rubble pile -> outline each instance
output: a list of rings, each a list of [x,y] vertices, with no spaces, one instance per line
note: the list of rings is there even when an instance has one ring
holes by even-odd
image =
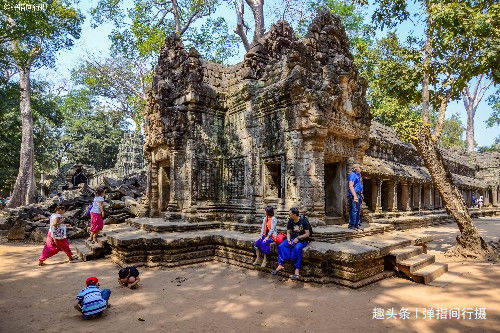
[[[73,188],[62,192],[60,197],[56,195],[41,202],[12,209],[6,209],[0,213],[0,230],[6,230],[7,240],[28,240],[39,242],[44,242],[49,226],[49,218],[61,200],[67,207],[64,223],[72,227],[68,229],[68,238],[72,239],[89,236],[87,229],[90,225],[90,218],[85,214],[95,195],[95,191],[86,184],[80,184]],[[121,223],[130,217],[143,216],[147,213],[141,201],[146,185],[145,173],[137,173],[118,180],[108,178],[104,178],[102,186],[106,188],[106,193],[104,207],[105,214],[104,223],[109,224]]]

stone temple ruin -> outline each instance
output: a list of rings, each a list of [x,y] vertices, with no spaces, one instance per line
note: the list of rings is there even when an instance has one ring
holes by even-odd
[[[265,38],[248,52],[243,62],[233,66],[224,66],[202,60],[195,50],[186,51],[179,39],[174,37],[167,40],[160,56],[150,95],[146,123],[146,159],[149,165],[150,188],[148,194],[151,216],[163,212],[180,212],[184,218],[198,220],[222,218],[233,221],[254,221],[267,204],[277,207],[278,216],[286,216],[291,206],[297,206],[317,224],[329,223],[344,215],[345,205],[346,172],[349,161],[361,161],[368,144],[370,117],[365,98],[366,82],[359,76],[350,53],[348,40],[338,20],[330,21],[328,16],[321,16],[312,24],[306,37],[298,40],[288,23],[281,22],[273,26]]]
[[[249,50],[242,63],[232,66],[224,66],[203,60],[195,50],[186,50],[176,35],[167,38],[160,54],[148,100],[145,128],[145,155],[147,175],[146,202],[150,217],[129,219],[126,223],[106,226],[104,232],[113,260],[119,264],[171,267],[215,260],[254,269],[271,270],[276,263],[275,252],[266,268],[252,266],[254,251],[251,244],[257,237],[265,205],[273,205],[282,231],[290,208],[297,205],[314,225],[314,241],[304,249],[301,280],[323,283],[337,283],[356,288],[394,274],[396,270],[419,282],[428,283],[447,270],[447,264],[434,263],[436,257],[425,253],[430,236],[416,236],[401,230],[450,220],[431,184],[429,175],[413,146],[400,141],[391,128],[371,121],[365,98],[366,82],[358,75],[340,19],[324,11],[313,21],[304,38],[298,39],[287,22],[278,22]],[[498,160],[480,167],[473,161],[443,151],[445,161],[466,200],[470,200],[471,193],[492,193],[490,203],[498,201]],[[354,162],[362,163],[366,203],[362,218],[370,224],[363,232],[354,232],[341,225],[347,221],[346,180],[349,165]],[[469,211],[473,216],[498,214],[498,208]]]

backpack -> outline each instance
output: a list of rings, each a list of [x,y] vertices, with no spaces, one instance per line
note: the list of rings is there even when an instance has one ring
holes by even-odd
[[[93,204],[93,203],[89,205],[85,213],[85,216],[88,217],[90,216],[91,211]]]

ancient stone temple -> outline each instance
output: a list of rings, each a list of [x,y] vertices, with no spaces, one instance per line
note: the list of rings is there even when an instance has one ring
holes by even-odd
[[[315,19],[304,38],[298,39],[287,22],[278,22],[245,56],[243,62],[233,66],[224,66],[203,60],[195,50],[186,50],[177,36],[172,36],[166,40],[160,55],[147,105],[145,154],[150,180],[147,194],[152,217],[162,212],[176,212],[186,219],[209,220],[217,217],[229,220],[254,221],[266,205],[271,204],[277,209],[278,215],[284,216],[293,205],[308,213],[311,221],[317,224],[333,223],[346,215],[344,194],[348,164],[356,161],[361,162],[368,143],[370,119],[365,97],[366,82],[359,76],[350,53],[348,40],[339,19],[324,13]]]

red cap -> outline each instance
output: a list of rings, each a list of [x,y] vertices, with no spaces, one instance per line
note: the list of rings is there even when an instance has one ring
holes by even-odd
[[[97,277],[90,277],[86,279],[86,285],[89,286],[90,284],[95,285],[99,282],[98,281]]]

